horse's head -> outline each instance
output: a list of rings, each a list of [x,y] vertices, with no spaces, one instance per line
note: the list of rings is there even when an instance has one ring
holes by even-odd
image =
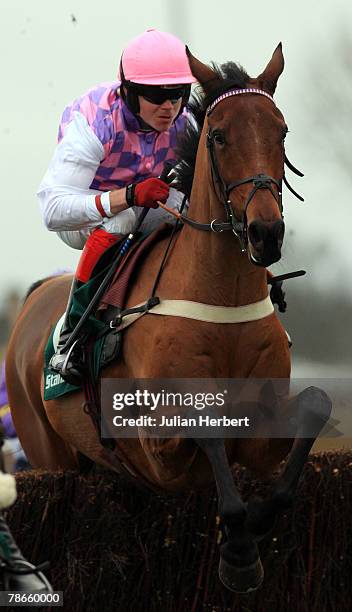
[[[225,77],[219,72],[202,63],[189,53],[189,60],[192,71],[206,93],[207,119],[204,124],[209,152],[209,161],[212,169],[213,189],[224,206],[234,232],[240,238],[243,249],[248,251],[248,256],[253,263],[260,266],[268,266],[280,259],[285,228],[282,215],[281,188],[284,171],[284,140],[287,130],[284,118],[272,99],[278,79],[284,68],[284,60],[280,43],[263,72],[256,78],[251,78],[242,70],[232,63],[223,66]],[[240,78],[234,78],[236,71]]]

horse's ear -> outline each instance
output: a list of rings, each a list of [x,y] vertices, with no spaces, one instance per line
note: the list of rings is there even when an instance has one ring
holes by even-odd
[[[212,89],[218,86],[220,80],[218,76],[215,71],[205,64],[193,56],[187,45],[186,47],[186,51],[188,58],[190,68],[193,75],[197,80],[200,84],[206,93],[210,93]]]
[[[278,79],[283,71],[284,67],[284,57],[282,51],[282,43],[279,43],[273,54],[271,59],[263,72],[256,79],[261,87],[265,90],[267,90],[270,94],[274,94],[276,87]]]

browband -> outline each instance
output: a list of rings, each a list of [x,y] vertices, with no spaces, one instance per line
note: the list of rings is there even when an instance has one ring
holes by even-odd
[[[249,93],[250,94],[257,94],[265,96],[269,99],[275,104],[275,102],[272,96],[266,92],[262,90],[253,88],[247,88],[245,89],[236,89],[230,90],[224,93],[214,100],[209,106],[207,110],[207,115],[209,115],[218,103],[227,98],[232,96]]]

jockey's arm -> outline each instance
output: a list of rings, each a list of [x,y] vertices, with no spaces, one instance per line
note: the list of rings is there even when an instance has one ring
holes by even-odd
[[[125,187],[107,192],[96,191],[89,188],[104,157],[103,145],[90,127],[85,117],[77,111],[67,127],[63,138],[56,148],[53,158],[37,192],[45,225],[51,231],[57,232],[62,240],[73,248],[82,249],[87,238],[94,228],[101,226],[108,232],[123,234],[131,232],[136,222],[136,207],[127,208]],[[148,231],[152,230],[162,222],[174,223],[174,218],[159,208],[150,213],[143,223],[143,230]],[[171,187],[167,203],[170,208],[179,209],[183,198],[182,194]],[[96,195],[100,195],[105,216],[97,209]]]
[[[119,189],[109,192],[102,192],[89,189],[97,170],[104,156],[103,146],[88,124],[82,113],[76,112],[72,121],[67,127],[64,137],[57,146],[47,171],[40,185],[37,193],[41,208],[44,222],[47,228],[52,231],[76,230],[95,227],[102,224],[105,219],[123,212],[131,219],[135,217],[133,211],[127,209],[125,188]],[[96,205],[96,194],[101,194],[101,204],[107,217],[103,217]]]

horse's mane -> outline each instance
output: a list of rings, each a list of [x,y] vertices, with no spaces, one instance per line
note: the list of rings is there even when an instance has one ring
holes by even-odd
[[[32,283],[27,291],[23,300],[23,304],[24,304],[32,293],[46,282],[56,277],[60,276],[69,272],[69,271],[64,270],[53,273],[49,276],[43,278]]]
[[[230,89],[235,88],[241,89],[245,88],[248,84],[250,77],[242,67],[235,63],[230,61],[220,66],[216,64],[212,64],[212,68],[216,73],[220,81],[219,86],[209,94],[207,96],[200,86],[196,88],[188,105],[188,109],[193,116],[195,122],[188,122],[186,130],[183,134],[179,136],[176,151],[177,164],[176,168],[178,189],[190,197],[193,181],[196,157],[201,133],[207,109],[210,104],[219,96]]]
[[[29,297],[37,288],[41,287],[43,283],[50,279],[52,277],[45,277],[45,278],[38,280],[32,283],[28,289],[23,300],[23,304],[26,302]]]

